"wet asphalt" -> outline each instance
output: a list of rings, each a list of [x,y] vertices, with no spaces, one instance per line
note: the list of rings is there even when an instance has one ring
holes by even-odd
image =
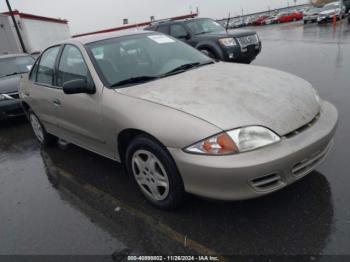
[[[61,144],[58,148],[41,149],[25,119],[17,119],[0,123],[0,254],[93,255],[110,255],[125,252],[129,254],[166,254],[275,255],[308,255],[331,254],[350,255],[350,177],[349,173],[350,117],[350,25],[340,22],[335,30],[329,25],[304,25],[300,22],[287,24],[253,28],[258,31],[263,43],[263,51],[253,64],[272,67],[298,75],[312,83],[318,90],[323,98],[335,104],[340,113],[340,122],[334,146],[326,161],[312,173],[297,183],[279,192],[263,198],[239,202],[223,202],[204,199],[189,195],[184,206],[175,212],[167,212],[156,210],[145,201],[119,164],[72,145]]]

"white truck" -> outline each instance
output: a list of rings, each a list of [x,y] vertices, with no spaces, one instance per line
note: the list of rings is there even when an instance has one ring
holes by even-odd
[[[58,19],[34,15],[25,13],[21,13],[17,11],[11,12],[14,16],[20,32],[26,52],[30,54],[43,51],[48,46],[56,42],[66,40],[71,37],[67,20]],[[10,14],[11,13],[7,12],[0,15],[0,55],[7,54],[22,53],[24,52]]]

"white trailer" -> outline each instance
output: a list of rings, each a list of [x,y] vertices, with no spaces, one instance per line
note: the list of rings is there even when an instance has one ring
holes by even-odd
[[[43,49],[56,42],[66,40],[71,37],[67,20],[58,19],[34,15],[25,13],[21,13],[17,11],[12,12],[16,21],[27,53],[41,52]],[[20,42],[9,12],[0,14],[0,54],[21,53],[23,52]]]

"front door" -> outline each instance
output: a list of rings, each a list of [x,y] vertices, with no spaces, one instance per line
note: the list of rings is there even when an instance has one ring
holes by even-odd
[[[58,123],[60,131],[60,136],[68,141],[100,154],[110,157],[110,152],[107,151],[106,146],[106,142],[104,137],[104,133],[102,129],[102,121],[100,101],[103,89],[96,87],[96,94],[88,94],[84,93],[80,94],[64,94],[63,89],[60,95],[59,100]],[[56,85],[62,88],[65,82],[73,80],[82,79],[90,85],[94,85],[93,81],[81,52],[75,45],[65,45],[58,66],[56,76]]]

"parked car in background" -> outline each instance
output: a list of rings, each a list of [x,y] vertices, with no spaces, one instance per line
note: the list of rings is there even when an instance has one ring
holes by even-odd
[[[260,39],[255,31],[249,31],[237,30],[228,31],[221,25],[212,19],[204,18],[195,19],[176,21],[166,21],[161,23],[157,23],[145,28],[145,30],[161,32],[170,35],[187,43],[212,58],[223,61],[230,62],[251,63],[261,51],[262,47]]]
[[[271,16],[265,15],[263,16],[262,16],[253,21],[252,24],[257,26],[262,25],[263,25],[265,20],[269,18]]]
[[[237,19],[239,20],[233,20],[233,21],[229,23],[229,29],[231,29],[240,28],[245,26],[245,22],[241,19]]]
[[[265,20],[264,23],[265,25],[276,24],[277,22],[277,17],[279,16],[271,16]]]
[[[281,189],[299,180],[311,172],[325,158],[331,147],[338,120],[337,109],[328,102],[320,99],[316,91],[308,82],[290,74],[269,68],[228,63],[218,63],[183,42],[159,33],[140,31],[102,34],[72,39],[51,47],[44,51],[34,65],[28,78],[21,86],[20,93],[24,107],[38,141],[43,145],[54,144],[58,137],[82,147],[125,164],[128,173],[144,196],[157,208],[170,209],[177,207],[184,198],[185,192],[216,199],[227,200],[249,199],[266,195]]]
[[[27,74],[34,62],[34,60],[31,56],[24,54],[19,55],[8,55],[0,56],[0,119],[3,119],[23,115],[23,111],[21,106],[21,102],[19,98],[19,90],[20,82],[24,74]]]
[[[304,14],[303,18],[304,24],[306,24],[310,22],[313,23],[313,22],[317,22],[317,19],[319,15],[322,8],[314,7],[315,8],[311,8],[304,12]]]
[[[302,20],[303,18],[303,13],[299,12],[292,12],[290,13],[283,13],[279,14],[277,18],[276,17],[276,22],[278,23],[282,23],[295,21]]]
[[[328,22],[332,21],[335,16],[337,20],[340,20],[344,18],[345,17],[345,13],[346,7],[338,2],[332,2],[334,3],[327,4],[321,9],[319,15],[317,19],[317,21],[319,24]]]

